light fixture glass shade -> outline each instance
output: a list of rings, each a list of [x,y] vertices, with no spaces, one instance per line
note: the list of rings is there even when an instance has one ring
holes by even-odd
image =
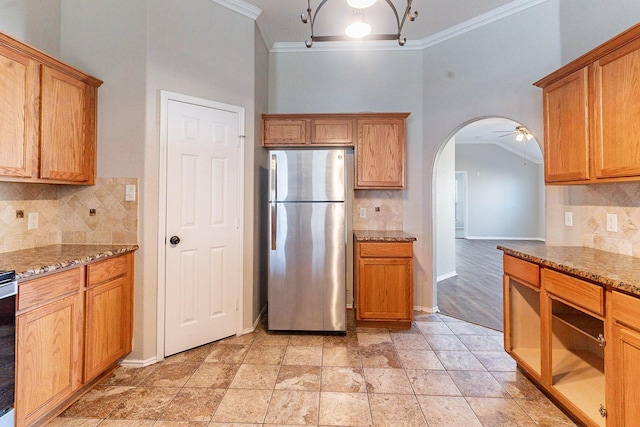
[[[348,26],[345,30],[345,34],[350,37],[355,38],[361,38],[366,36],[370,33],[372,29],[370,25],[365,22],[354,22]]]
[[[376,3],[377,0],[347,0],[347,3],[352,7],[358,9],[362,9],[367,8],[371,6]]]
[[[524,140],[524,134],[522,133],[518,133],[515,139],[520,142]]]

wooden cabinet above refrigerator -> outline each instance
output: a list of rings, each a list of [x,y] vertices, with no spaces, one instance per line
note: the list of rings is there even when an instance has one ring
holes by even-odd
[[[406,119],[410,113],[346,113],[342,114],[263,114],[263,147],[268,148],[311,148],[341,146],[355,148],[355,189],[404,189],[406,185]]]

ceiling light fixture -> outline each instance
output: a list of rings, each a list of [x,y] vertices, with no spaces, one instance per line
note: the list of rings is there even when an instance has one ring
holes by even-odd
[[[362,9],[367,8],[375,4],[377,0],[347,0],[347,3],[353,8],[358,9]]]
[[[406,7],[401,20],[396,8],[391,0],[384,0],[389,6],[394,14],[397,27],[397,33],[393,34],[369,34],[371,31],[371,26],[364,22],[364,15],[361,9],[367,8],[376,3],[376,0],[347,0],[348,4],[355,9],[354,18],[354,22],[345,30],[346,36],[319,36],[314,34],[314,26],[319,12],[322,8],[329,0],[321,0],[314,12],[311,7],[311,0],[308,0],[308,6],[307,11],[301,14],[301,19],[304,24],[309,23],[311,32],[310,40],[306,40],[305,44],[307,48],[311,48],[314,42],[343,41],[349,40],[354,37],[370,40],[396,40],[401,47],[406,43],[406,38],[402,38],[402,29],[407,18],[413,22],[418,16],[418,11],[412,12],[411,9],[412,0],[406,0]]]
[[[526,138],[527,141],[532,140],[533,136],[527,128],[523,126],[517,126],[516,129],[517,134],[515,139],[520,142],[521,142]]]
[[[372,29],[370,25],[364,21],[364,14],[362,9],[354,9],[354,15],[352,23],[345,29],[345,34],[352,38],[361,38],[369,35]]]

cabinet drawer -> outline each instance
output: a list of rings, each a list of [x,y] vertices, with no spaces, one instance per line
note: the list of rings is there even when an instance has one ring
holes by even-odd
[[[633,327],[633,328],[640,331],[640,326],[638,323],[640,319],[640,297],[631,296],[614,290],[611,294],[612,301],[611,302],[611,309],[613,318]]]
[[[19,284],[18,297],[18,310],[20,311],[32,307],[38,306],[57,299],[80,289],[83,283],[84,268],[75,268],[70,270],[23,282]]]
[[[503,255],[503,265],[504,273],[510,276],[521,280],[536,287],[540,287],[539,265],[535,264],[507,255]]]
[[[127,256],[119,256],[114,258],[94,263],[87,266],[88,270],[88,287],[117,277],[125,275],[127,272]]]
[[[413,253],[412,254],[413,242],[371,242],[367,243],[359,243],[359,257],[395,258],[412,257]]]
[[[600,286],[554,271],[542,268],[542,282],[545,290],[550,293],[591,312],[603,316],[604,314],[604,288]]]

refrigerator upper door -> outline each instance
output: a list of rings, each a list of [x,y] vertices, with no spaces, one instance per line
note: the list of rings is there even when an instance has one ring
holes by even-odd
[[[287,202],[310,201],[344,201],[346,196],[345,183],[345,151],[341,149],[334,149],[326,150],[282,150],[270,151],[270,182],[269,201]]]
[[[273,237],[269,260],[269,330],[346,331],[345,281],[346,277],[345,257],[346,245],[345,220],[345,203],[341,202],[317,203],[275,203],[270,213],[270,220],[276,224],[272,231],[276,233]]]

